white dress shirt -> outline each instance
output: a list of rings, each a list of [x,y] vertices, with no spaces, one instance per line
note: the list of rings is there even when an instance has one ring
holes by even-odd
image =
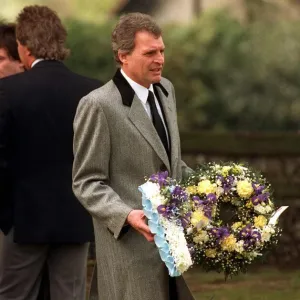
[[[41,61],[45,60],[41,58],[40,59],[36,59],[31,65],[31,68],[35,67],[33,66],[35,65]]]
[[[127,76],[125,72],[121,69],[121,73],[128,82],[134,91],[135,93],[142,103],[150,119],[152,120],[152,118],[150,106],[147,100],[148,96],[149,90],[153,93],[155,99],[155,103],[159,114],[161,118],[166,132],[168,143],[169,148],[170,148],[169,137],[167,129],[161,108],[157,99],[154,92],[153,85],[151,84],[149,88],[150,89],[148,89],[141,85],[137,83]]]

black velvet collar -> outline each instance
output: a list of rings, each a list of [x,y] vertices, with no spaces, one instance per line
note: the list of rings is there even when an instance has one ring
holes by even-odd
[[[133,100],[135,93],[134,91],[128,82],[124,77],[121,72],[119,68],[113,78],[113,81],[117,87],[122,97],[122,100],[123,104],[130,107],[133,101]],[[156,96],[157,94],[157,88],[160,88],[166,97],[168,97],[168,93],[167,91],[161,83],[154,83],[153,85]]]

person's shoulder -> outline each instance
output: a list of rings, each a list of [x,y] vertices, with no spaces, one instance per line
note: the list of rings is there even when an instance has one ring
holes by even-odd
[[[165,89],[169,89],[174,87],[173,86],[172,82],[168,79],[164,77],[162,77],[160,83]]]
[[[173,94],[174,90],[174,87],[171,81],[168,79],[164,77],[162,77],[161,80],[158,85],[163,89],[164,93],[168,95]]]
[[[104,83],[99,80],[95,78],[84,76],[80,74],[72,72],[75,77],[80,81],[83,83],[90,85],[92,85],[96,87],[99,87],[103,85],[103,84]]]
[[[27,73],[28,72],[23,72],[21,73],[20,73],[8,76],[0,79],[0,88],[2,91],[11,92],[15,92],[21,90],[23,85],[28,81],[28,79],[25,73]]]
[[[15,84],[15,82],[23,82],[24,78],[25,76],[26,78],[26,72],[27,71],[15,74],[8,76],[5,77],[0,79],[0,81],[1,85],[5,85],[5,86],[13,84]]]
[[[112,80],[111,80],[101,86],[95,89],[82,98],[80,102],[83,103],[83,102],[87,104],[94,105],[104,106],[110,103],[116,92],[116,89]]]

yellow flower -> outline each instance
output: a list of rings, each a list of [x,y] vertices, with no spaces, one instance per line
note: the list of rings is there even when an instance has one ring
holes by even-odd
[[[235,250],[236,244],[237,241],[235,237],[231,234],[222,241],[221,244],[222,249],[229,252],[233,252]]]
[[[196,194],[197,192],[197,186],[188,186],[186,189],[189,194]]]
[[[216,249],[208,249],[205,251],[205,255],[210,258],[212,258],[216,257],[217,253]]]
[[[255,216],[254,221],[255,227],[259,228],[263,228],[267,223],[267,219],[262,215],[260,215],[256,217]]]
[[[209,223],[209,219],[205,216],[203,211],[199,210],[192,212],[191,221],[192,225],[196,226],[196,225],[200,224],[200,227],[204,227],[208,225]]]
[[[243,223],[241,222],[237,222],[235,223],[230,227],[234,230],[235,230],[241,227],[242,227]]]
[[[246,180],[242,180],[244,181],[239,181],[237,184],[237,192],[240,197],[245,198],[249,198],[253,192],[253,188],[251,182],[250,182]]]
[[[240,166],[236,165],[232,168],[232,170],[233,174],[237,175],[242,173],[242,170]]]
[[[250,200],[246,203],[245,207],[246,205],[246,209],[247,207],[248,209],[253,207],[253,204],[251,200]]]
[[[224,175],[224,177],[228,176],[229,170],[232,168],[229,166],[224,166],[221,171],[223,177]]]
[[[194,242],[199,244],[206,243],[209,239],[209,237],[206,231],[204,231],[200,230],[198,233],[193,239]]]
[[[203,194],[215,193],[217,188],[216,184],[212,184],[209,180],[203,180],[198,183],[198,193]]]

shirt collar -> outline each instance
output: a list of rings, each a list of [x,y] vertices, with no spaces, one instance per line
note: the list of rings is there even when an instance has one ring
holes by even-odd
[[[145,104],[146,104],[148,96],[149,90],[153,92],[154,92],[152,83],[149,88],[150,89],[148,89],[132,80],[121,68],[121,73],[128,82],[132,88],[139,99]]]
[[[45,60],[41,58],[38,58],[40,59],[36,59],[31,65],[31,69],[32,68],[38,63],[41,61]]]

